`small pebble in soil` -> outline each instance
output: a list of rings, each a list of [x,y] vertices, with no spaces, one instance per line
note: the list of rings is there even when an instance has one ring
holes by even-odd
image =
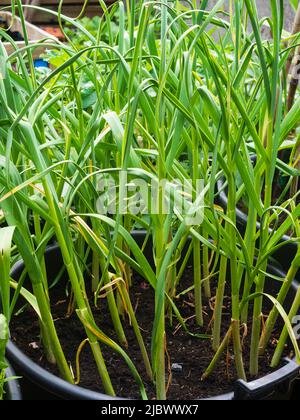
[[[171,367],[172,372],[177,373],[182,373],[183,371],[183,366],[182,364],[174,363],[173,363]]]
[[[34,350],[35,350],[39,349],[39,345],[35,342],[31,342],[33,343],[29,343],[29,347]]]

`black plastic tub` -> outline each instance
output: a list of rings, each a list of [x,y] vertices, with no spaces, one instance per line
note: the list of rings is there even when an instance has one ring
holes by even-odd
[[[17,379],[14,371],[10,365],[6,371],[6,378],[16,378],[16,379],[9,380],[5,385],[5,393],[4,400],[7,401],[21,401],[22,399],[21,387],[20,386],[19,379]]]
[[[283,248],[274,254],[273,256],[277,263],[280,263],[279,268],[286,272],[288,271],[297,253],[298,244],[295,242],[285,244]],[[225,187],[225,183],[224,178],[218,181],[217,186],[219,193],[219,204],[225,209],[227,209],[228,203],[227,190]],[[238,208],[236,210],[237,224],[240,230],[240,231],[244,233],[247,225],[248,218],[247,214]],[[291,241],[291,237],[286,235],[282,237],[282,242],[286,242]],[[300,271],[295,278],[300,282]],[[257,224],[257,230],[260,230],[261,226],[259,222]]]
[[[14,344],[10,342],[7,348],[7,357],[19,376],[22,376],[21,384],[24,400],[96,400],[100,401],[113,400],[125,400],[122,398],[113,398],[103,394],[72,385],[43,369],[31,360]],[[271,374],[253,382],[247,383],[240,381],[236,381],[234,392],[212,398],[211,400],[290,400],[295,380],[299,377],[300,368],[294,361],[288,360],[284,360],[284,366]],[[47,269],[49,276],[55,276],[62,265],[62,259],[58,246],[53,246],[47,250],[46,259]],[[12,269],[11,277],[17,280],[20,276],[24,267],[21,261]],[[288,303],[292,301],[298,288],[298,284],[295,281],[287,299]],[[137,243],[142,243],[144,236],[143,231],[134,235]],[[278,276],[284,277],[284,273],[275,268],[269,267],[272,273]],[[270,292],[274,286],[274,282],[270,281]],[[151,252],[149,248],[149,261]],[[273,293],[277,291],[273,289]]]

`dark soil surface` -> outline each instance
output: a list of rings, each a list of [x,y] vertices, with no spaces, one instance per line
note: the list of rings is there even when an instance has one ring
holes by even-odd
[[[201,382],[201,377],[214,355],[209,339],[198,339],[190,336],[179,327],[174,319],[173,326],[167,327],[167,346],[169,358],[168,365],[177,364],[182,365],[182,372],[171,371],[166,379],[170,381],[168,393],[168,398],[172,400],[185,399],[199,399],[222,394],[232,391],[234,382],[236,378],[232,348],[228,348],[228,352],[224,356],[211,377],[206,382]],[[52,303],[52,311],[58,333],[67,358],[75,371],[75,355],[80,344],[86,337],[82,326],[75,313],[67,317],[69,303],[63,287],[54,289],[51,297]],[[39,324],[34,312],[28,309],[13,318],[11,327],[13,340],[31,359],[52,373],[58,374],[56,368],[50,365],[45,358],[40,340]],[[143,333],[146,345],[150,353],[151,333],[154,314],[154,299],[153,292],[142,279],[136,277],[131,292],[132,301],[135,306],[137,318]],[[103,346],[104,357],[117,395],[122,397],[139,398],[139,391],[124,361],[116,354],[109,349]],[[209,326],[212,318],[213,299],[205,302],[205,322],[206,328],[202,329],[197,327],[194,319],[193,294],[189,293],[177,300],[177,306],[186,320],[189,330],[194,333],[211,333]],[[89,346],[85,346],[80,357],[81,378],[80,385],[95,391],[104,392],[101,383]],[[144,380],[149,398],[155,399],[155,390],[152,383],[147,380],[140,352],[132,329],[126,319],[124,323],[129,345],[127,351]],[[98,308],[93,310],[98,325],[112,338],[116,339],[105,300],[101,300]],[[270,372],[269,364],[278,334],[274,333],[274,343],[269,346],[266,354],[260,361],[260,377]],[[222,334],[225,335],[230,321],[230,300],[227,296],[224,305],[224,322]],[[250,330],[244,341],[245,364],[248,369]],[[186,273],[182,286],[184,291],[192,282],[192,269]]]

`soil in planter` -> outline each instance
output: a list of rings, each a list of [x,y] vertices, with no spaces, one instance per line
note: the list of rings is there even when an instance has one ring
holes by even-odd
[[[173,367],[172,375],[165,379],[170,381],[168,396],[169,400],[196,399],[205,398],[223,394],[232,391],[236,377],[234,365],[233,350],[229,348],[214,372],[208,380],[201,382],[201,377],[214,355],[209,340],[196,339],[190,336],[179,327],[175,318],[172,327],[168,325],[167,332],[168,364]],[[86,337],[82,326],[75,313],[67,318],[69,300],[65,298],[65,288],[59,287],[52,291],[52,311],[58,333],[67,358],[75,370],[75,356],[79,345]],[[34,312],[29,309],[12,318],[11,330],[14,342],[34,361],[52,373],[58,375],[57,369],[49,364],[45,359],[42,346],[39,338],[39,324]],[[151,332],[154,314],[154,295],[152,289],[140,278],[136,275],[131,293],[132,301],[135,306],[138,320],[150,355],[151,337]],[[123,359],[106,347],[102,346],[104,356],[117,395],[121,397],[140,398],[139,391]],[[83,350],[80,357],[81,379],[80,386],[99,392],[104,392],[101,383],[90,349],[87,344]],[[127,351],[144,380],[149,399],[155,399],[155,390],[152,383],[148,381],[144,374],[144,367],[134,333],[126,320],[124,324],[129,346]],[[187,321],[188,328],[194,333],[210,333],[209,327],[202,329],[198,328],[195,323],[193,303],[193,294],[191,293],[177,300],[177,306],[180,310],[182,315]],[[99,326],[112,338],[116,339],[105,300],[101,300],[98,309],[94,309],[95,318]],[[279,331],[273,335],[273,344],[269,345],[265,356],[260,359],[260,377],[264,376],[272,371],[269,367],[279,333]],[[224,304],[224,321],[222,336],[226,333],[231,318],[230,313],[230,299],[226,298]],[[205,326],[210,325],[214,299],[205,302]],[[249,351],[251,330],[244,340],[245,367],[249,367]],[[183,291],[190,286],[193,276],[193,271],[191,267],[186,273],[181,286]],[[265,307],[265,314],[270,310]]]

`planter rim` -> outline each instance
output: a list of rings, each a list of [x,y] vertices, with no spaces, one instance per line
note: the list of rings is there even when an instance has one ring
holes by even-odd
[[[68,400],[94,400],[101,401],[106,400],[110,401],[115,400],[125,401],[131,399],[127,398],[112,397],[105,394],[89,390],[80,386],[71,384],[57,376],[49,372],[34,362],[27,356],[10,340],[7,346],[7,358],[14,366],[22,370],[22,374],[26,375],[32,382],[56,396]],[[250,395],[254,395],[267,388],[273,383],[281,383],[292,377],[298,376],[300,371],[300,367],[295,360],[284,359],[285,365],[277,370],[257,380],[247,383],[241,380],[236,381],[234,392],[229,393],[201,400],[234,400],[239,394]],[[14,265],[11,273],[11,277],[23,267],[23,261],[21,260]],[[61,248],[56,244],[47,248],[47,253],[58,251]],[[271,267],[273,273],[279,276],[286,276],[283,272],[275,267]],[[296,281],[292,282],[295,290],[300,287]]]
[[[11,341],[7,344],[7,356],[11,363],[12,363],[17,367],[22,369],[22,374],[28,376],[35,384],[40,386],[45,390],[49,391],[55,395],[65,398],[72,396],[74,399],[91,400],[124,400],[123,398],[113,397],[83,388],[79,386],[73,385],[46,370],[33,361],[27,356]]]
[[[228,198],[224,188],[225,183],[224,180],[224,176],[217,181],[217,185],[219,192],[219,199],[222,205],[223,204],[226,208],[228,204]],[[241,222],[246,225],[247,223],[248,217],[246,213],[245,213],[237,207],[236,208],[236,213],[237,219]],[[292,236],[284,235],[282,238],[282,242],[288,242],[292,245],[297,246],[297,242],[290,242],[292,240]],[[256,222],[258,223],[256,225],[258,230],[260,230],[261,226],[260,222]]]
[[[5,388],[7,396],[8,396],[8,400],[13,401],[20,401],[22,400],[22,396],[21,389],[18,379],[14,379],[14,380],[9,381],[5,384]],[[12,367],[9,364],[9,366],[6,370],[6,378],[9,378],[16,377],[16,375]]]

